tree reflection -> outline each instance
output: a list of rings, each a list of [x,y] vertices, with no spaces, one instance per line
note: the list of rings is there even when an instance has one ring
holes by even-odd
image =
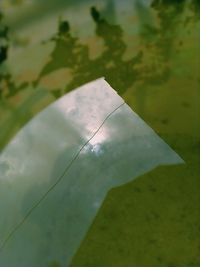
[[[123,39],[123,31],[119,25],[112,25],[102,18],[100,14],[95,7],[91,7],[91,15],[96,25],[96,35],[103,39],[104,43],[104,50],[100,56],[94,59],[89,58],[89,49],[87,45],[80,44],[78,39],[72,36],[69,30],[69,25],[67,21],[60,22],[58,33],[52,40],[55,42],[55,47],[51,55],[51,60],[42,70],[38,78],[37,83],[45,76],[56,70],[63,68],[69,68],[71,73],[72,79],[66,86],[65,91],[69,91],[85,83],[100,77],[103,76],[116,88],[122,93],[130,87],[138,77],[139,73],[136,66],[142,61],[142,53],[138,51],[137,55],[128,60],[124,60],[123,57],[126,50],[126,45]],[[64,31],[60,30],[64,25],[68,25]]]
[[[64,94],[85,83],[103,76],[118,92],[121,95],[132,90],[134,85],[137,84],[139,92],[138,103],[142,101],[144,106],[146,90],[150,84],[159,85],[166,83],[170,78],[172,67],[172,63],[176,57],[177,50],[181,50],[182,39],[180,39],[178,48],[177,43],[180,32],[184,31],[186,26],[190,29],[194,29],[199,18],[200,10],[199,0],[184,1],[186,0],[153,0],[150,6],[144,5],[142,1],[136,0],[135,8],[137,13],[137,22],[140,31],[138,37],[140,44],[139,49],[133,51],[125,58],[127,47],[124,37],[124,32],[121,26],[109,23],[95,7],[91,7],[90,14],[95,24],[95,43],[97,38],[103,41],[103,51],[94,58],[90,58],[89,42],[85,44],[81,43],[81,39],[74,37],[68,21],[64,20],[59,21],[57,33],[47,42],[54,43],[54,48],[49,56],[50,60],[43,67],[35,81],[31,82],[24,82],[17,84],[10,73],[4,66],[7,60],[9,53],[9,30],[7,26],[3,24],[3,17],[0,13],[0,36],[1,40],[0,49],[0,100],[9,107],[11,102],[13,107],[20,109],[17,105],[18,102],[12,99],[17,98],[20,93],[31,85],[33,90],[39,87],[44,79],[49,80],[50,85],[53,78],[51,75],[63,70],[67,70],[70,76],[66,78],[66,84],[63,89],[56,85],[54,86],[45,85],[45,89],[56,99]],[[17,122],[13,121],[13,125],[14,129]],[[29,106],[30,110],[34,107]],[[0,108],[4,107],[0,104]]]

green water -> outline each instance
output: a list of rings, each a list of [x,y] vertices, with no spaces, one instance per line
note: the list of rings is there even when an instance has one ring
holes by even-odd
[[[71,267],[200,267],[200,261],[200,163],[200,136],[199,111],[200,105],[199,21],[199,6],[198,1],[159,1],[154,0],[152,6],[142,5],[142,1],[135,1],[135,13],[121,14],[128,23],[125,27],[104,16],[94,8],[88,13],[94,33],[84,36],[80,36],[73,31],[73,26],[69,23],[60,21],[60,26],[51,41],[46,39],[44,44],[33,45],[28,41],[23,44],[22,39],[16,37],[17,33],[10,31],[8,57],[1,65],[0,84],[1,93],[0,108],[0,144],[2,148],[24,124],[38,112],[59,97],[78,86],[102,76],[112,85],[131,107],[135,111],[185,160],[186,164],[178,166],[162,166],[143,176],[131,183],[112,190],[107,197],[92,226],[72,262]],[[59,259],[52,259],[50,266],[59,267]],[[6,24],[6,9],[5,20],[2,25]],[[131,27],[137,30],[131,31]]]

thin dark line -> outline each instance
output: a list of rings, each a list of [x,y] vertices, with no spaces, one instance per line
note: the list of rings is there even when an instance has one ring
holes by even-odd
[[[31,214],[41,203],[54,188],[55,188],[65,175],[71,166],[78,157],[83,149],[99,131],[104,124],[113,114],[114,113],[126,103],[124,102],[121,104],[116,108],[106,117],[98,128],[94,133],[83,145],[72,159],[69,164],[61,175],[57,180],[46,192],[39,200],[39,201],[35,203],[32,208],[28,211],[24,218],[17,224],[2,243],[0,247],[0,252],[2,251],[6,244],[20,227],[21,227]]]

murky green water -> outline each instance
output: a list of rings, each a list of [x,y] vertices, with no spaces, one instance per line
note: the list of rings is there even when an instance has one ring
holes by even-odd
[[[69,12],[63,15],[57,30],[59,7],[52,11],[49,6],[48,16],[33,10],[32,20],[25,15],[29,10],[22,1],[23,12],[21,14],[18,6],[3,6],[2,10],[6,15],[1,23],[1,47],[6,47],[9,42],[8,57],[2,60],[0,70],[0,144],[2,148],[18,130],[39,111],[59,97],[76,87],[103,75],[133,109],[185,160],[186,164],[179,166],[161,167],[128,184],[111,191],[74,259],[71,266],[76,267],[165,267],[196,267],[200,266],[200,164],[200,126],[199,122],[200,86],[199,19],[200,13],[198,1],[159,1],[154,0],[152,6],[146,5],[141,1],[137,1],[133,4],[127,1],[120,5],[117,1],[108,1],[108,5],[96,3],[100,13],[94,8],[90,10],[92,3],[88,1],[67,6]],[[10,25],[8,41],[5,32],[5,24]],[[59,266],[59,259],[52,259],[52,267]],[[13,14],[19,14],[15,20]],[[78,18],[76,23],[74,16]],[[64,22],[67,17],[68,22]]]

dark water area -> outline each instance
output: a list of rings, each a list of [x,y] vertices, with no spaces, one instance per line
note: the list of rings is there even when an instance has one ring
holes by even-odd
[[[69,18],[56,19],[57,28],[51,36],[34,46],[24,37],[20,37],[20,29],[16,33],[12,28],[12,20],[7,27],[6,18],[10,14],[4,6],[0,22],[0,150],[4,147],[20,128],[42,109],[66,93],[87,82],[103,76],[127,103],[136,112],[184,159],[185,164],[177,166],[162,166],[144,175],[133,182],[110,191],[91,228],[72,262],[71,267],[200,267],[200,124],[200,61],[200,34],[200,5],[198,0],[189,1],[179,0],[174,1],[164,0],[155,0],[148,3],[139,0],[132,4],[135,13],[126,11],[116,13],[118,1],[109,1],[109,6],[101,8],[88,2],[74,4],[87,11],[92,31],[87,36],[87,26],[82,35],[74,31]],[[60,267],[59,259],[52,259],[50,267]],[[19,29],[29,18],[23,14],[23,20],[19,24]],[[34,24],[36,14],[41,17],[40,12],[33,15]],[[23,5],[23,1],[19,1],[18,5]]]

